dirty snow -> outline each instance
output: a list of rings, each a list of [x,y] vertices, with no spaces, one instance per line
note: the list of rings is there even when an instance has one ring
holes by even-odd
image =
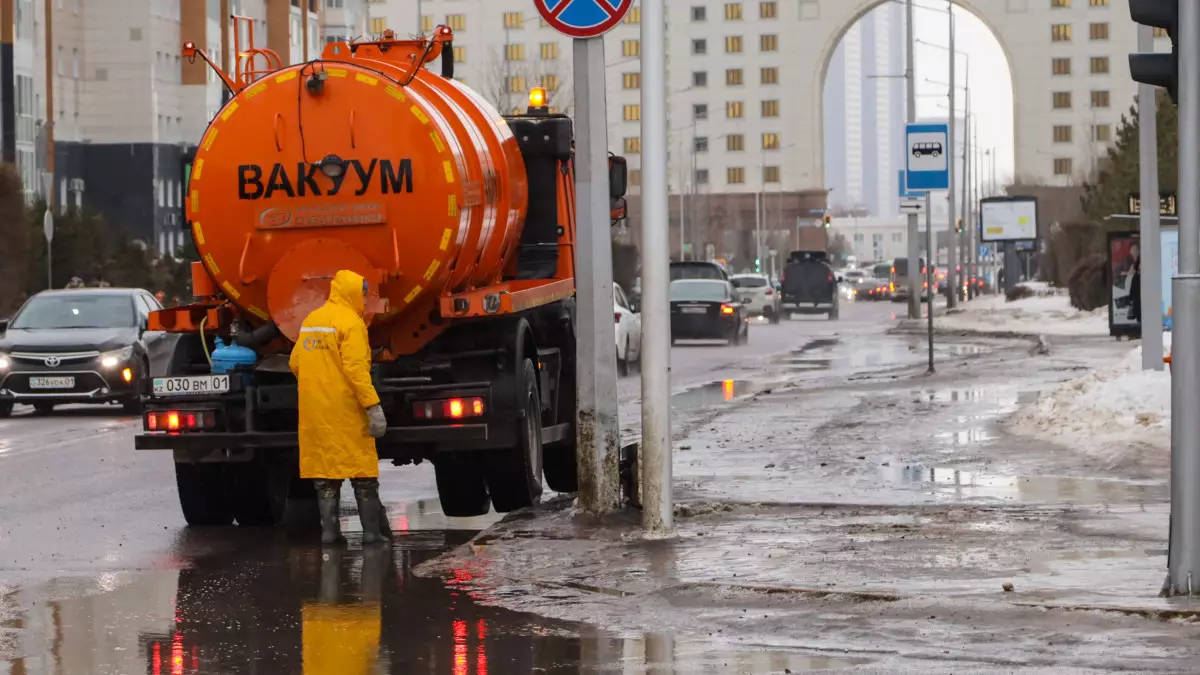
[[[1003,295],[994,295],[976,299],[964,304],[962,308],[937,319],[941,329],[977,332],[1061,336],[1108,336],[1108,309],[1102,308],[1088,313],[1070,306],[1069,298],[1064,290],[1051,288],[1044,283],[1029,282],[1024,284],[1037,292],[1036,296],[1008,302]]]
[[[1171,384],[1169,371],[1143,371],[1141,367],[1142,349],[1138,346],[1115,364],[1095,370],[1042,394],[1037,401],[1018,412],[1009,422],[1009,429],[1014,432],[1057,442],[1076,448],[1082,452],[1117,462],[1133,460],[1162,466],[1167,459],[1170,443]],[[1165,353],[1170,350],[1170,333],[1164,336]]]

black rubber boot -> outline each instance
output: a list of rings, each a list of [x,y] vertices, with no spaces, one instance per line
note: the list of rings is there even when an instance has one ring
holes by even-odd
[[[321,544],[330,545],[344,541],[340,531],[339,511],[340,501],[341,480],[334,480],[318,479],[314,481],[316,490],[321,529]]]
[[[362,541],[364,546],[379,543],[385,538],[381,524],[384,514],[384,509],[379,499],[378,492],[378,480],[373,478],[363,478],[359,479],[351,479],[363,532]]]

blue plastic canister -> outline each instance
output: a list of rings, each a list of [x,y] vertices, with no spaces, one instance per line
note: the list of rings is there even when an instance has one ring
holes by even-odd
[[[252,349],[234,344],[226,345],[219,336],[215,341],[215,347],[211,355],[212,365],[212,373],[217,374],[226,374],[238,366],[252,366],[256,364],[258,359],[256,352]]]

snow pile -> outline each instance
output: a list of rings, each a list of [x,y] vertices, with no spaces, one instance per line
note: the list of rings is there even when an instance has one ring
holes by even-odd
[[[1077,448],[1083,452],[1116,460],[1131,458],[1141,449],[1166,452],[1170,445],[1171,381],[1169,371],[1141,371],[1141,349],[1139,345],[1115,365],[1094,371],[1042,394],[1036,402],[1022,409],[1009,422],[1010,431],[1052,440]],[[1169,333],[1165,342],[1169,351]]]
[[[963,304],[963,310],[947,314],[938,320],[942,329],[978,332],[1070,336],[1108,336],[1108,308],[1085,312],[1071,307],[1067,293],[1038,282],[1024,283],[1038,295],[1009,302],[1001,295],[986,296]]]

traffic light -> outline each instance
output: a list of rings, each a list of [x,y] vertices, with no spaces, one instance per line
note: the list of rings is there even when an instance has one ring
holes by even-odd
[[[831,216],[827,214],[823,217],[824,227],[827,229],[831,227]]]
[[[963,220],[961,217],[957,219],[956,232],[958,234],[963,234]]]
[[[754,267],[755,273],[760,273],[761,271],[761,262],[759,258],[756,258],[754,262]]]
[[[1171,99],[1177,103],[1178,83],[1178,54],[1177,33],[1179,4],[1178,0],[1129,0],[1130,16],[1135,23],[1165,30],[1172,42],[1172,53],[1133,53],[1129,55],[1130,72],[1133,80],[1137,82],[1167,89]]]

